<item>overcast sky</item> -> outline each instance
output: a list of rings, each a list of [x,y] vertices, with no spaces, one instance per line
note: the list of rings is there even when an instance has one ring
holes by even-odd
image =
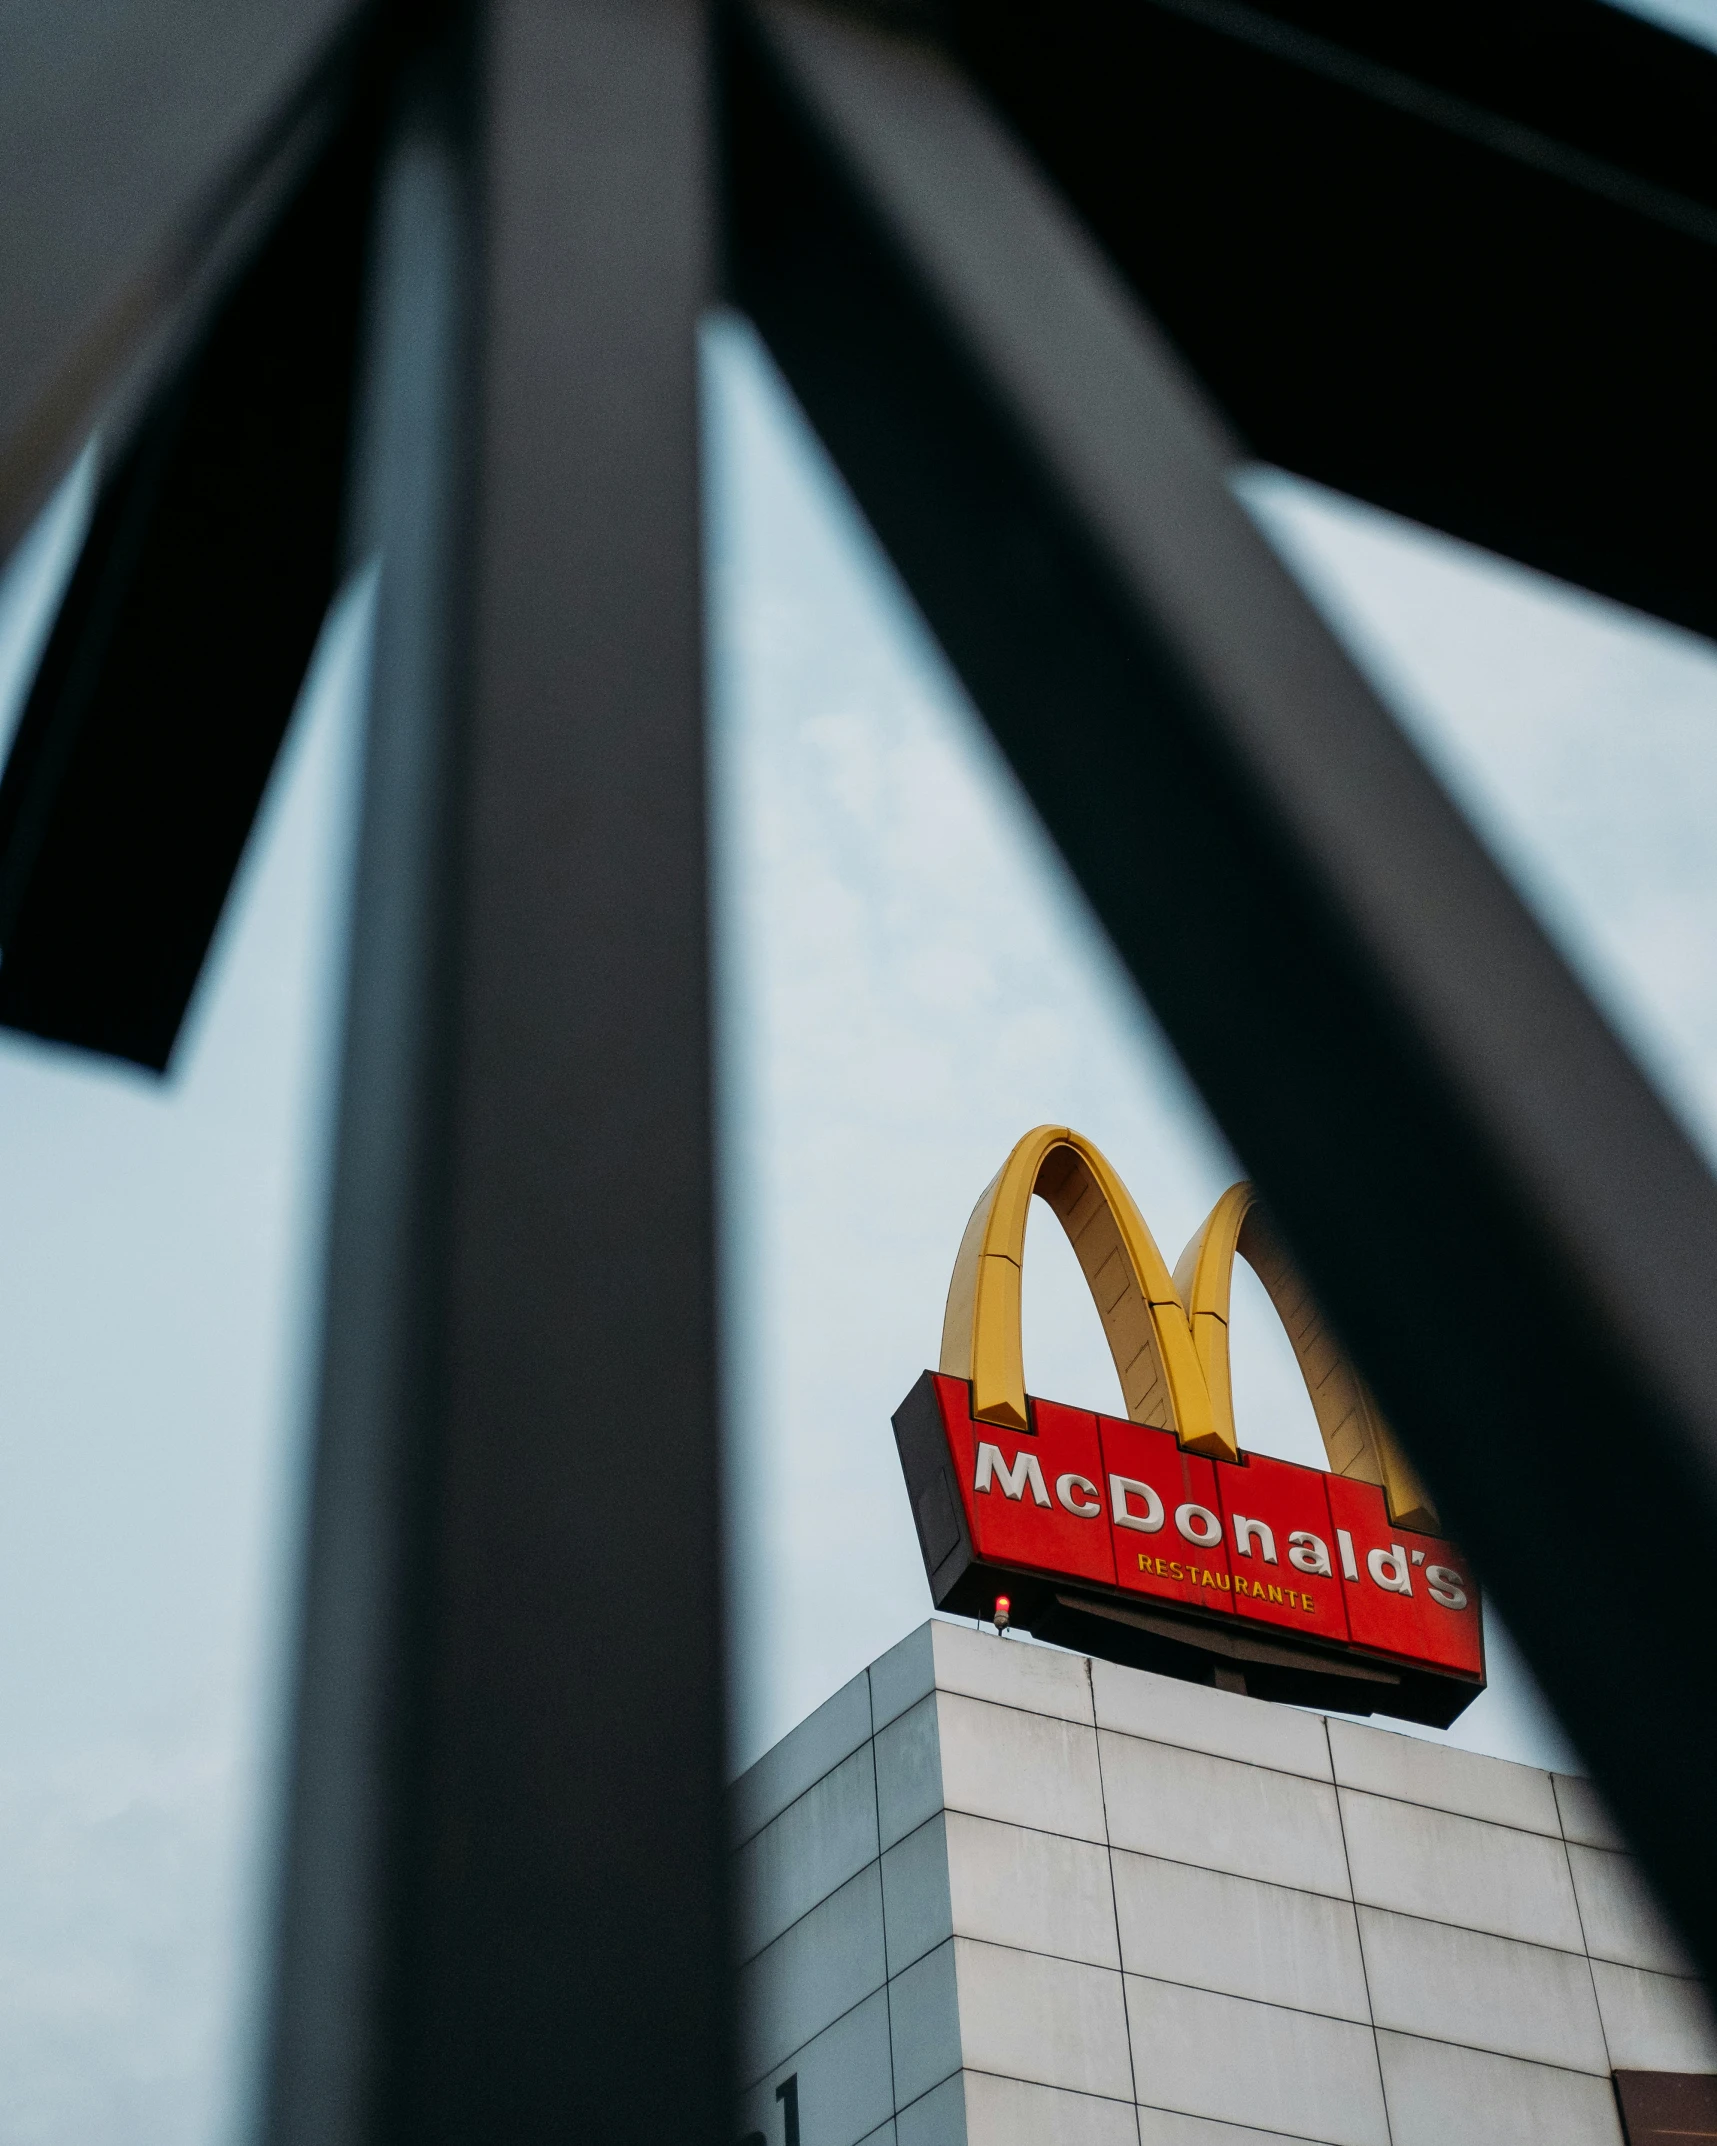
[[[1039,1121],[1069,1122],[1099,1142],[1128,1183],[1171,1262],[1240,1166],[1223,1143],[750,329],[729,319],[710,331],[711,546],[731,1379],[737,1763],[745,1763],[924,1614],[928,1594],[889,1429],[890,1412],[937,1351],[949,1271],[970,1206],[1019,1134]],[[1717,658],[1708,646],[1272,472],[1250,472],[1241,493],[1707,1144],[1717,1142]],[[1072,1253],[1040,1203],[1028,1239],[1025,1358],[1032,1390],[1121,1412],[1116,1379]],[[1322,1466],[1324,1454],[1294,1362],[1261,1290],[1242,1267],[1235,1324],[1237,1411],[1244,1444]],[[1539,1763],[1572,1763],[1504,1634],[1492,1632],[1492,1688],[1449,1733],[1455,1742]]]
[[[296,1559],[367,609],[360,586],[332,619],[171,1075],[165,1083],[0,1033],[0,2079],[0,2146],[211,2146],[244,2128],[282,1660]],[[1070,1121],[1111,1155],[1170,1258],[1240,1172],[750,333],[728,319],[707,337],[712,685],[735,1649],[734,1754],[742,1765],[928,1612],[927,1593],[888,1420],[937,1349],[947,1278],[970,1205],[1021,1131]],[[1266,471],[1241,492],[1712,1155],[1717,1152],[1717,650]],[[1041,1206],[1030,1235],[1024,1340],[1033,1390],[1116,1408],[1116,1381],[1073,1257]],[[1309,1405],[1266,1300],[1237,1274],[1236,1389],[1245,1444],[1322,1465]],[[78,481],[0,588],[0,736],[89,488]],[[1503,1633],[1492,1633],[1493,1688],[1451,1732],[1457,1742],[1542,1764],[1568,1761]]]

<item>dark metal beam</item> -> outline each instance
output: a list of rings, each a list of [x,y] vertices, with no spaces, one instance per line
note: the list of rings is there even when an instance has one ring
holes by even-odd
[[[366,11],[353,0],[20,0],[6,12],[5,64],[0,76],[0,292],[0,557],[4,555],[98,420],[117,454],[144,404],[194,340],[217,291],[299,179],[325,137]]]
[[[687,0],[496,0],[476,11],[478,114],[469,172],[443,185],[473,203],[480,328],[468,403],[412,389],[412,277],[397,268],[393,407],[418,393],[416,416],[372,415],[386,534],[376,704],[342,1133],[272,2116],[274,2139],[718,2141],[728,2125],[723,1739],[695,333],[709,289],[708,50],[702,11]],[[475,460],[468,494],[413,467],[468,440]]]
[[[960,56],[1108,251],[1252,453],[1699,631],[1717,633],[1717,530],[1707,509],[1717,477],[1717,55],[1593,0],[1458,0],[1374,8],[1333,0],[952,0],[936,13]]]
[[[715,2140],[727,2125],[723,1641],[719,1554],[696,331],[710,282],[709,58],[702,10],[689,0],[492,0],[486,46],[481,461],[453,1023],[452,1228],[440,1344],[443,1386],[419,1811],[421,1856],[398,2129],[412,2140]]]
[[[1717,1758],[1717,1653],[1709,1643],[1706,1575],[1717,1508],[1717,1186],[1460,818],[1238,506],[1227,482],[1239,451],[1110,265],[963,80],[932,52],[805,8],[774,4],[737,14],[726,62],[730,276],[1121,951],[1416,1456],[1708,1974],[1717,1969],[1717,1863],[1707,1809]]]
[[[356,98],[297,196],[224,297],[200,341],[153,397],[130,442],[117,454],[0,779],[0,1023],[164,1069],[265,787],[337,579],[345,501],[350,402],[375,133],[370,102]]]
[[[387,2134],[404,2061],[400,2015],[410,1993],[402,1940],[414,1888],[422,1675],[446,1229],[457,790],[474,481],[476,180],[471,29],[456,21],[402,78],[392,110],[373,222],[348,548],[349,564],[379,563],[322,1348],[322,1372],[281,1888],[265,2133],[270,2146],[355,2146]]]

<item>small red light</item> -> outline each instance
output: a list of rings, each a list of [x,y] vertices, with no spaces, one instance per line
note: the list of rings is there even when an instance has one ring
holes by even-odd
[[[998,1630],[1006,1630],[1009,1626],[1011,1614],[1011,1604],[1009,1596],[1002,1594],[997,1596],[994,1608],[993,1621]]]

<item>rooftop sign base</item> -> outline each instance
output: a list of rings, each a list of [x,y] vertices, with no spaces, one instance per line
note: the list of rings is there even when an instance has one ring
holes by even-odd
[[[1320,1709],[1392,1716],[1442,1728],[1450,1724],[1485,1687],[1480,1594],[1460,1553],[1447,1541],[1391,1523],[1381,1489],[1255,1454],[1213,1461],[1183,1451],[1172,1433],[1033,1398],[1025,1433],[972,1421],[969,1382],[926,1371],[892,1421],[935,1604],[941,1610],[988,1620],[1004,1596],[1012,1623],[1045,1640],[1126,1664]]]

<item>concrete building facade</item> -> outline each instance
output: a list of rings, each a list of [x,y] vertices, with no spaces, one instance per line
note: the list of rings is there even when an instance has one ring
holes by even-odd
[[[922,1627],[826,1703],[746,1773],[731,1790],[741,2037],[739,2132],[781,2146],[1489,2146],[1624,2146],[1613,2072],[1717,2073],[1717,2039],[1701,1987],[1658,1918],[1587,1782],[935,1621]]]

